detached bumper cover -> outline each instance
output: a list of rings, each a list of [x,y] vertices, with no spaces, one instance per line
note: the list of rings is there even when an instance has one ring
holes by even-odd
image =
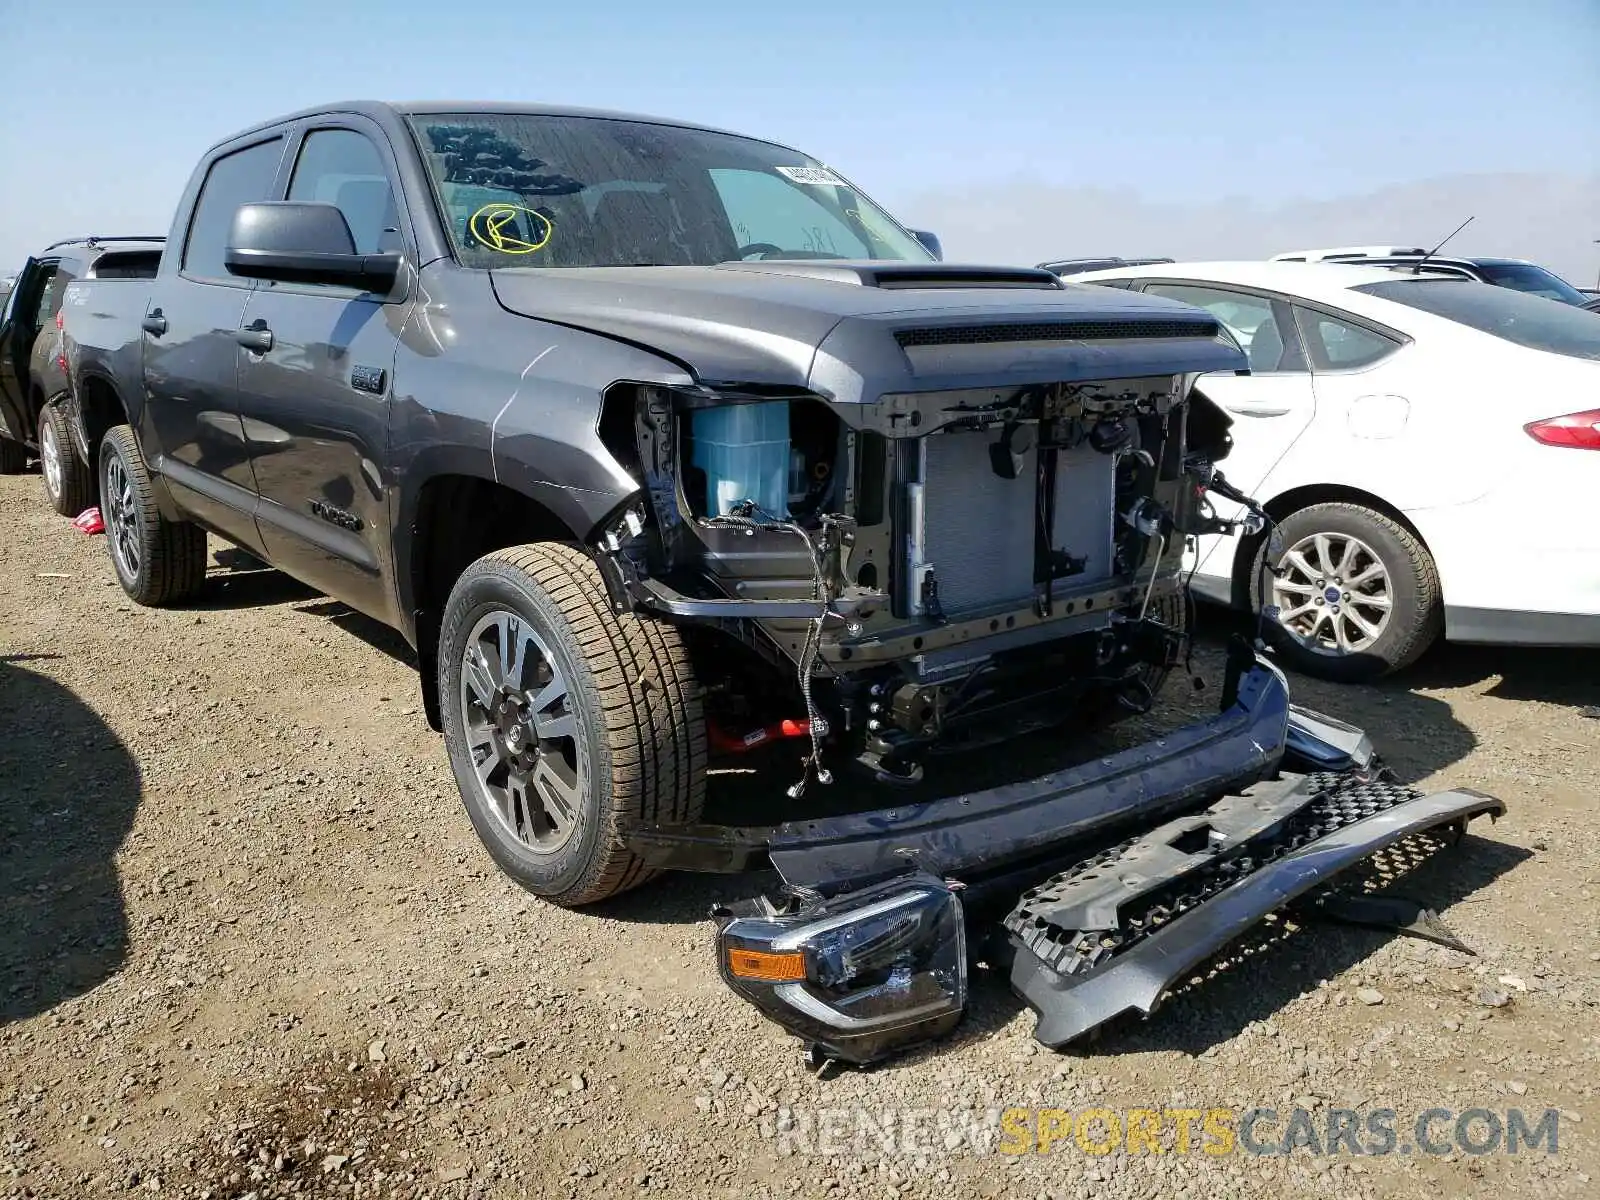
[[[1149,743],[1032,781],[873,812],[754,828],[660,826],[633,840],[635,848],[657,866],[730,871],[771,864],[786,887],[719,915],[719,962],[729,985],[820,1053],[854,1063],[867,1063],[949,1031],[966,1005],[963,940],[1019,899],[1003,923],[1013,948],[1011,985],[1039,1014],[1037,1040],[1058,1048],[1130,1009],[1151,1013],[1172,986],[1255,923],[1401,838],[1505,810],[1500,800],[1462,789],[1429,796],[1387,781],[1362,730],[1291,705],[1283,675],[1245,651],[1231,661],[1221,713]]]
[[[1172,986],[1263,917],[1396,841],[1440,826],[1463,825],[1474,816],[1504,814],[1500,800],[1465,789],[1424,796],[1399,785],[1319,775],[1284,779],[1259,785],[1110,850],[1026,893],[1005,923],[1016,947],[1011,985],[1039,1014],[1035,1037],[1056,1049],[1127,1011],[1152,1012]]]

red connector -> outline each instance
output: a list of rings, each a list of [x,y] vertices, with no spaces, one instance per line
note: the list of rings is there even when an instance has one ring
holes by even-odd
[[[729,732],[714,722],[708,722],[708,737],[712,750],[722,753],[744,753],[770,742],[784,739],[810,737],[810,720],[785,719],[780,722],[764,727],[759,727],[741,736]]]

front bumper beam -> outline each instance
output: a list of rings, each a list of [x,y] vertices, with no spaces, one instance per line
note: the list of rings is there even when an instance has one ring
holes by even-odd
[[[652,867],[730,873],[774,866],[788,884],[827,893],[916,869],[941,877],[966,877],[1061,850],[1072,861],[1071,848],[1124,826],[1148,824],[1269,774],[1288,755],[1309,770],[1365,766],[1372,749],[1361,732],[1292,707],[1285,678],[1272,666],[1247,655],[1231,665],[1221,713],[1150,742],[1035,779],[974,792],[861,813],[753,827],[702,824],[643,826],[630,835],[629,844]]]

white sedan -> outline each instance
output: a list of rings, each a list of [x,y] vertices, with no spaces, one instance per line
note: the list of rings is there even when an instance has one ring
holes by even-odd
[[[1339,680],[1372,678],[1413,662],[1439,635],[1457,642],[1600,646],[1600,389],[1600,316],[1569,305],[1465,280],[1409,275],[1378,267],[1241,261],[1121,268],[1074,276],[1072,282],[1110,285],[1165,296],[1207,308],[1239,340],[1251,364],[1249,375],[1204,375],[1197,388],[1232,416],[1234,449],[1221,465],[1230,482],[1263,502],[1277,525],[1269,557],[1261,535],[1203,538],[1193,562],[1199,595],[1253,610],[1264,578],[1278,617],[1273,641],[1301,670]]]

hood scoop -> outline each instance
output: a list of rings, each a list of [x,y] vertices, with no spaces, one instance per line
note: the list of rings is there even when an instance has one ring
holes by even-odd
[[[952,325],[898,329],[895,334],[898,344],[905,349],[959,345],[1026,342],[1105,340],[1127,339],[1216,338],[1220,332],[1216,321],[1198,316],[1194,318],[1157,318],[1145,317],[1113,320],[1083,319],[1059,321],[994,323],[982,325]]]
[[[1034,268],[1001,268],[938,263],[823,260],[761,260],[718,264],[717,269],[805,277],[885,290],[980,290],[1003,289],[1064,290],[1065,286],[1054,273]]]

